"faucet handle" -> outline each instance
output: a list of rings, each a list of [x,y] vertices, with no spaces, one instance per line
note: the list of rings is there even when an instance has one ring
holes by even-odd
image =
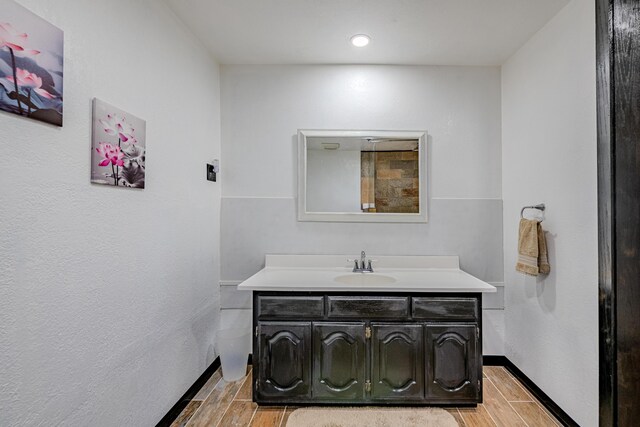
[[[347,262],[352,262],[356,263],[354,265],[354,270],[358,269],[360,268],[358,264],[358,259],[353,259],[347,258]]]

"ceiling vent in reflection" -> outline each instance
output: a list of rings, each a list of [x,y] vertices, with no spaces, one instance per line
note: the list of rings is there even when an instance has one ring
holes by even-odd
[[[340,145],[339,143],[327,143],[323,142],[322,145],[322,147],[326,150],[335,150],[339,149]]]

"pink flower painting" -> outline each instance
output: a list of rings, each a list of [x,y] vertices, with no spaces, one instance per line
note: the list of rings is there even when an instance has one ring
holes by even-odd
[[[99,155],[104,158],[99,164],[99,166],[109,166],[107,165],[116,166],[124,166],[124,154],[119,146],[114,146],[108,143],[101,142],[96,150]]]
[[[16,73],[16,79],[12,76],[7,76],[7,80],[11,81],[13,83],[17,83],[19,87],[25,89],[29,92],[33,90],[39,95],[50,100],[56,97],[42,88],[42,79],[35,74],[23,69],[17,68]]]
[[[30,55],[36,55],[40,53],[40,51],[29,49],[26,46],[28,37],[28,33],[20,33],[16,31],[10,23],[0,24],[0,48],[5,47],[11,49],[15,52],[24,53]]]
[[[31,12],[12,0],[5,0],[2,5],[2,16],[0,20],[0,78],[0,109],[11,113],[57,125],[62,127],[63,107],[63,32],[59,29]]]
[[[134,188],[144,188],[146,169],[145,139],[146,122],[98,99],[94,99],[93,110],[92,158],[91,167],[91,183]]]

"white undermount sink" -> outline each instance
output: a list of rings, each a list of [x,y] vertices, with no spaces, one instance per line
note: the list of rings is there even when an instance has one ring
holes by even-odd
[[[392,277],[384,275],[372,273],[352,273],[348,274],[339,276],[334,279],[336,282],[343,283],[349,285],[378,285],[391,284],[396,282],[396,279]]]

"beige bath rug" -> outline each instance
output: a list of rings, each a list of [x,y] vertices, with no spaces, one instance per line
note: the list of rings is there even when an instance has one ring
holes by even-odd
[[[382,408],[374,407],[354,408],[309,407],[295,410],[290,416],[285,427],[459,427],[454,417],[445,410],[440,408]]]

